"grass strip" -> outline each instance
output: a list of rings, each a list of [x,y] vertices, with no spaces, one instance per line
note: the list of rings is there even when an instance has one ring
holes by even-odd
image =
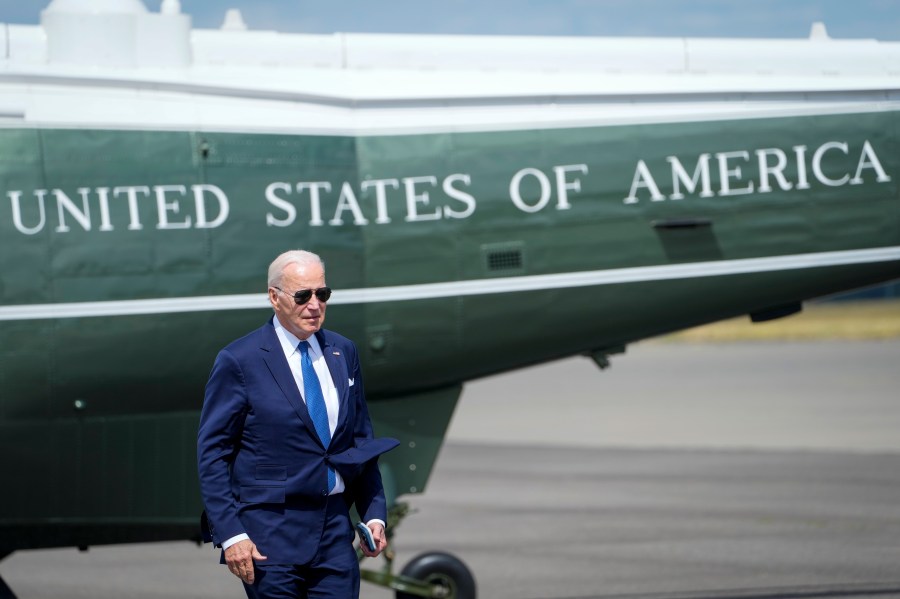
[[[869,300],[814,303],[807,304],[801,313],[784,318],[755,324],[746,316],[697,327],[662,337],[666,341],[707,342],[762,340],[875,340],[900,338],[900,300]]]

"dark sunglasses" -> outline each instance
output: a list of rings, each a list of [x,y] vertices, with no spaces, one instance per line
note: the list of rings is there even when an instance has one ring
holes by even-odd
[[[308,303],[314,293],[319,302],[327,302],[331,296],[333,290],[329,287],[324,287],[313,290],[314,289],[307,289],[299,290],[292,294],[286,292],[279,287],[274,287],[275,289],[292,297],[297,305],[303,305]]]

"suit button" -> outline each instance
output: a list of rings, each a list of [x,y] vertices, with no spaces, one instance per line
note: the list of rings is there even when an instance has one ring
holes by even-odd
[[[327,490],[323,490],[321,493],[322,496],[324,497],[328,495],[328,494]]]

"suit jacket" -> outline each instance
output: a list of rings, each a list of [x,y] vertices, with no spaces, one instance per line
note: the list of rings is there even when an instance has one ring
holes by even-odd
[[[376,457],[400,443],[392,439],[374,439],[364,395],[361,372],[356,347],[349,339],[325,329],[315,333],[339,396],[339,420],[328,449],[320,441],[271,322],[227,346],[217,355],[206,389],[198,435],[198,464],[200,485],[210,537],[216,545],[245,531],[270,563],[305,564],[313,558],[325,523],[327,495],[327,469],[329,465],[340,473],[346,486],[343,496],[349,507],[354,503],[364,522],[375,518],[386,520],[385,496]]]

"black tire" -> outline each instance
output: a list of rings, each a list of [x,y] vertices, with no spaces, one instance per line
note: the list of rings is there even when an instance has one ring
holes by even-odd
[[[427,583],[431,585],[445,587],[448,592],[446,596],[449,599],[476,599],[476,585],[474,577],[464,563],[453,555],[440,552],[432,552],[419,555],[410,561],[403,569],[401,574]],[[420,599],[414,595],[397,591],[395,599]]]

